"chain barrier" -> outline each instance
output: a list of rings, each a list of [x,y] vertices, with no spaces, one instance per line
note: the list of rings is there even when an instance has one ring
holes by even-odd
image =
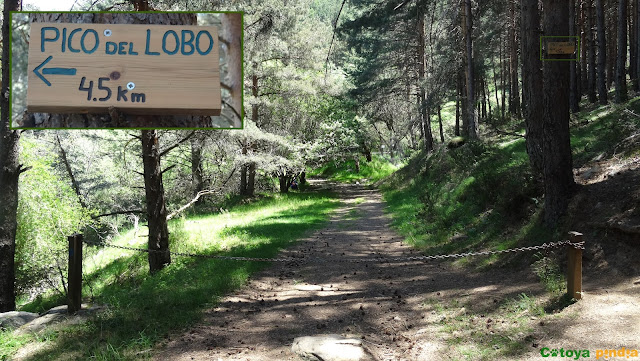
[[[520,247],[500,250],[472,252],[453,254],[426,255],[418,256],[392,257],[373,257],[369,256],[361,258],[344,257],[328,258],[311,258],[306,256],[282,258],[267,258],[251,257],[231,256],[211,255],[190,253],[169,251],[170,255],[176,256],[200,258],[239,261],[270,262],[300,262],[333,263],[338,262],[357,263],[378,262],[382,263],[424,261],[461,258],[477,256],[485,256],[497,254],[523,252],[558,248],[567,245],[577,249],[584,249],[584,241],[580,242],[572,242],[568,240],[563,241],[544,243],[540,245]],[[84,240],[84,244],[148,253],[164,253],[167,251],[147,249],[117,245],[105,242],[92,242]]]

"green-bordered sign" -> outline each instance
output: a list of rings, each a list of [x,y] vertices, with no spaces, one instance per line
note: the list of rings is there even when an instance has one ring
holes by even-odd
[[[204,26],[185,26],[109,24],[31,23],[28,65],[27,109],[32,112],[71,113],[91,113],[106,112],[111,106],[125,113],[138,114],[170,114],[219,115],[221,108],[218,31],[216,27]]]

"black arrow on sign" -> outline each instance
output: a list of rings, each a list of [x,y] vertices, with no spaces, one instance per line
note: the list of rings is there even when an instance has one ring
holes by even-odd
[[[43,61],[40,65],[33,70],[33,71],[47,86],[51,86],[51,84],[42,74],[61,75],[76,75],[76,68],[47,68],[41,69],[53,58],[50,56]],[[40,73],[40,69],[43,71]]]

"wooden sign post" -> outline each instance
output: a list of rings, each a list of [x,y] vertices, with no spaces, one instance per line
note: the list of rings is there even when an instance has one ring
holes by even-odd
[[[216,27],[206,26],[186,26],[110,24],[32,23],[29,43],[27,109],[31,112],[67,113],[106,113],[111,106],[124,113],[134,114],[219,115],[221,108],[218,31]]]

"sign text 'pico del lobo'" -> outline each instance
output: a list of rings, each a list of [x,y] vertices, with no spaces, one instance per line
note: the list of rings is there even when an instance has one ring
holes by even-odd
[[[41,23],[32,23],[29,44],[27,105],[29,112],[76,113],[102,113],[112,106],[125,113],[138,114],[165,114],[220,115],[221,104],[218,33],[216,27],[202,26]]]

